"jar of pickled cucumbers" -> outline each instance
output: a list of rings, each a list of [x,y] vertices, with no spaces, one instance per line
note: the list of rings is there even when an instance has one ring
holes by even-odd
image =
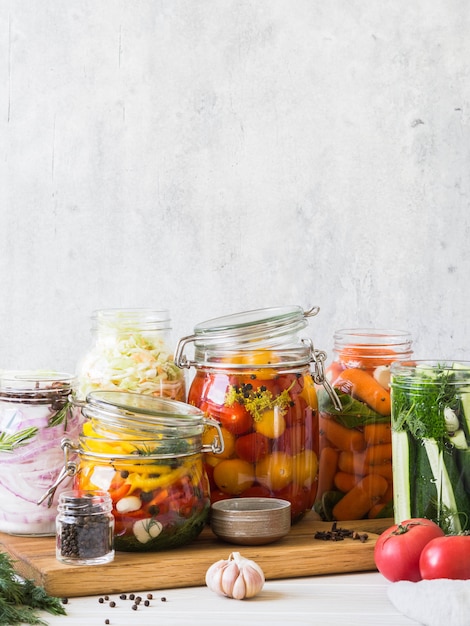
[[[390,371],[392,362],[409,359],[412,352],[410,335],[407,331],[370,329],[345,329],[337,331],[334,336],[334,361],[327,367],[326,376],[340,400],[341,408],[335,407],[326,393],[319,389],[319,482],[315,509],[324,520],[351,520],[376,517],[393,518],[392,432],[391,426]]]
[[[431,519],[442,528],[445,533],[453,535],[470,532],[470,362],[423,360],[394,363],[391,368],[392,436],[394,490],[394,508],[396,524],[414,517]]]
[[[193,335],[182,338],[178,344],[174,362],[181,367],[195,367],[195,374],[188,393],[188,402],[221,424],[225,446],[222,454],[205,453],[205,463],[210,481],[212,502],[227,498],[258,496],[282,498],[290,502],[293,523],[313,507],[317,488],[318,452],[318,424],[316,383],[324,382],[323,365],[326,353],[315,350],[311,340],[299,337],[299,332],[307,326],[308,318],[319,313],[317,307],[305,312],[297,305],[244,312],[206,321],[195,326]],[[195,357],[188,359],[183,350],[192,343]],[[211,436],[209,428],[205,436]]]
[[[154,551],[172,548],[185,544],[196,538],[205,526],[210,506],[208,481],[203,462],[203,452],[215,454],[223,450],[223,436],[218,424],[206,418],[200,410],[185,403],[136,393],[109,391],[97,391],[89,394],[81,406],[85,421],[77,444],[69,439],[63,442],[66,470],[74,476],[74,489],[87,492],[100,491],[108,492],[112,501],[112,512],[115,520],[114,545],[116,550],[133,552]],[[202,443],[205,426],[211,427],[214,436],[209,443]]]
[[[171,339],[171,319],[167,310],[140,309],[103,309],[94,312],[92,318],[93,344],[77,366],[77,380],[75,394],[78,400],[85,400],[88,393],[98,390],[108,390],[127,391],[168,398],[184,402],[186,397],[185,377],[179,368],[175,366],[173,359],[173,347]]]
[[[0,375],[0,532],[18,535],[55,535],[55,520],[57,499],[37,503],[49,485],[60,477],[63,466],[62,437],[77,437],[81,426],[81,414],[68,402],[73,384],[73,374],[41,370],[21,371],[3,371]],[[63,480],[55,496],[68,486],[67,480]]]

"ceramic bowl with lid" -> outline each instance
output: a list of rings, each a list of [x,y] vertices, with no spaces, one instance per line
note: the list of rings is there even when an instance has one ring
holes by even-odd
[[[243,545],[261,545],[274,542],[287,535],[291,527],[291,505],[289,501],[275,498],[249,497],[245,498],[241,497],[222,500],[212,503],[210,515],[210,525],[213,532],[217,537],[227,542]]]

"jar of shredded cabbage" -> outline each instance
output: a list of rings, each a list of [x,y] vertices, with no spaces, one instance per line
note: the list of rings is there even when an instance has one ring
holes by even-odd
[[[138,309],[103,309],[94,312],[92,318],[93,345],[77,366],[77,381],[75,395],[78,400],[85,400],[89,393],[100,390],[132,392],[182,401],[186,399],[185,377],[173,361],[173,350],[171,344],[171,322],[168,310]]]
[[[60,477],[63,467],[63,452],[60,444],[63,437],[77,437],[82,421],[81,413],[69,401],[73,380],[72,374],[38,371],[5,371],[0,374],[0,532],[18,535],[55,535],[56,501],[62,491],[70,487],[70,483],[65,476],[55,492],[55,499],[38,503],[45,490]]]

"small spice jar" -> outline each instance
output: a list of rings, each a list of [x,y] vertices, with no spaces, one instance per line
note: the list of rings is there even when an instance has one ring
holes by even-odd
[[[215,453],[223,450],[223,436],[218,424],[206,419],[200,410],[181,402],[139,394],[111,391],[91,392],[81,406],[85,421],[77,444],[69,440],[63,442],[66,459],[65,466],[74,476],[74,488],[84,491],[100,490],[108,492],[112,501],[112,511],[115,521],[115,549],[119,551],[137,552],[167,549],[186,544],[200,534],[207,521],[210,504],[207,478],[202,459],[204,451]],[[214,435],[210,443],[202,443],[205,425],[211,425]],[[77,455],[76,461],[70,461],[70,453]]]
[[[409,359],[412,352],[410,335],[407,331],[372,329],[339,329],[334,336],[334,361],[326,368],[326,376],[336,392],[341,404],[340,408],[334,406],[329,395],[320,389],[318,394],[319,404],[319,430],[320,436],[319,485],[315,505],[315,509],[325,521],[382,517],[393,518],[393,487],[390,382],[390,367],[393,361]]]
[[[57,499],[38,504],[38,500],[50,484],[59,479],[63,466],[62,437],[77,437],[82,421],[80,411],[70,405],[68,398],[73,386],[73,374],[42,371],[3,371],[0,375],[0,532],[18,535],[55,535],[55,507]],[[56,497],[63,490],[71,487],[66,475],[56,493]]]
[[[90,392],[101,390],[127,391],[185,401],[186,397],[185,379],[180,369],[176,367],[173,361],[173,349],[171,339],[171,319],[167,310],[142,309],[105,309],[95,311],[92,316],[93,344],[77,366],[76,399],[84,401]]]
[[[446,534],[458,534],[470,530],[470,362],[438,361],[418,361],[395,362],[391,368],[392,434],[394,495],[395,517],[396,523],[415,517],[431,519],[441,527]]]
[[[197,325],[193,335],[180,339],[175,356],[175,363],[183,368],[195,366],[196,372],[188,394],[188,401],[221,424],[225,445],[224,451],[221,455],[205,454],[205,462],[211,485],[211,502],[227,498],[259,496],[284,499],[290,502],[292,522],[299,520],[313,505],[317,488],[318,452],[318,421],[315,383],[326,382],[323,375],[323,363],[327,354],[315,350],[311,340],[299,337],[299,332],[307,326],[308,318],[318,313],[318,306],[306,312],[299,306],[286,306],[244,312],[206,321]],[[185,346],[194,343],[194,358],[190,361],[184,354]]]
[[[112,501],[109,493],[98,491],[86,491],[73,490],[60,493],[58,508],[58,514],[56,518],[56,558],[62,562],[77,565],[89,565],[107,563],[114,559],[114,518],[112,514]]]

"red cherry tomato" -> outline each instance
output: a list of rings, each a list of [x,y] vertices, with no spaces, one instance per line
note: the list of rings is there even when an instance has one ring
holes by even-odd
[[[401,580],[406,580],[414,582],[421,580],[421,576],[419,563],[421,552],[428,543],[435,538],[444,536],[444,531],[436,524],[430,520],[422,518],[415,518],[393,525],[379,536],[374,549],[374,557],[377,568],[384,577],[393,582]]]
[[[236,402],[230,406],[222,406],[215,411],[213,415],[221,424],[224,427],[230,432],[237,435],[248,432],[253,427],[253,419],[244,406]]]
[[[425,547],[421,553],[419,562],[420,572],[423,579],[447,578],[448,579],[470,579],[470,535],[448,535],[450,536],[438,537],[430,541]]]
[[[269,439],[265,436],[257,432],[253,432],[242,436],[236,439],[235,444],[235,452],[238,457],[252,463],[258,461],[269,453]]]

